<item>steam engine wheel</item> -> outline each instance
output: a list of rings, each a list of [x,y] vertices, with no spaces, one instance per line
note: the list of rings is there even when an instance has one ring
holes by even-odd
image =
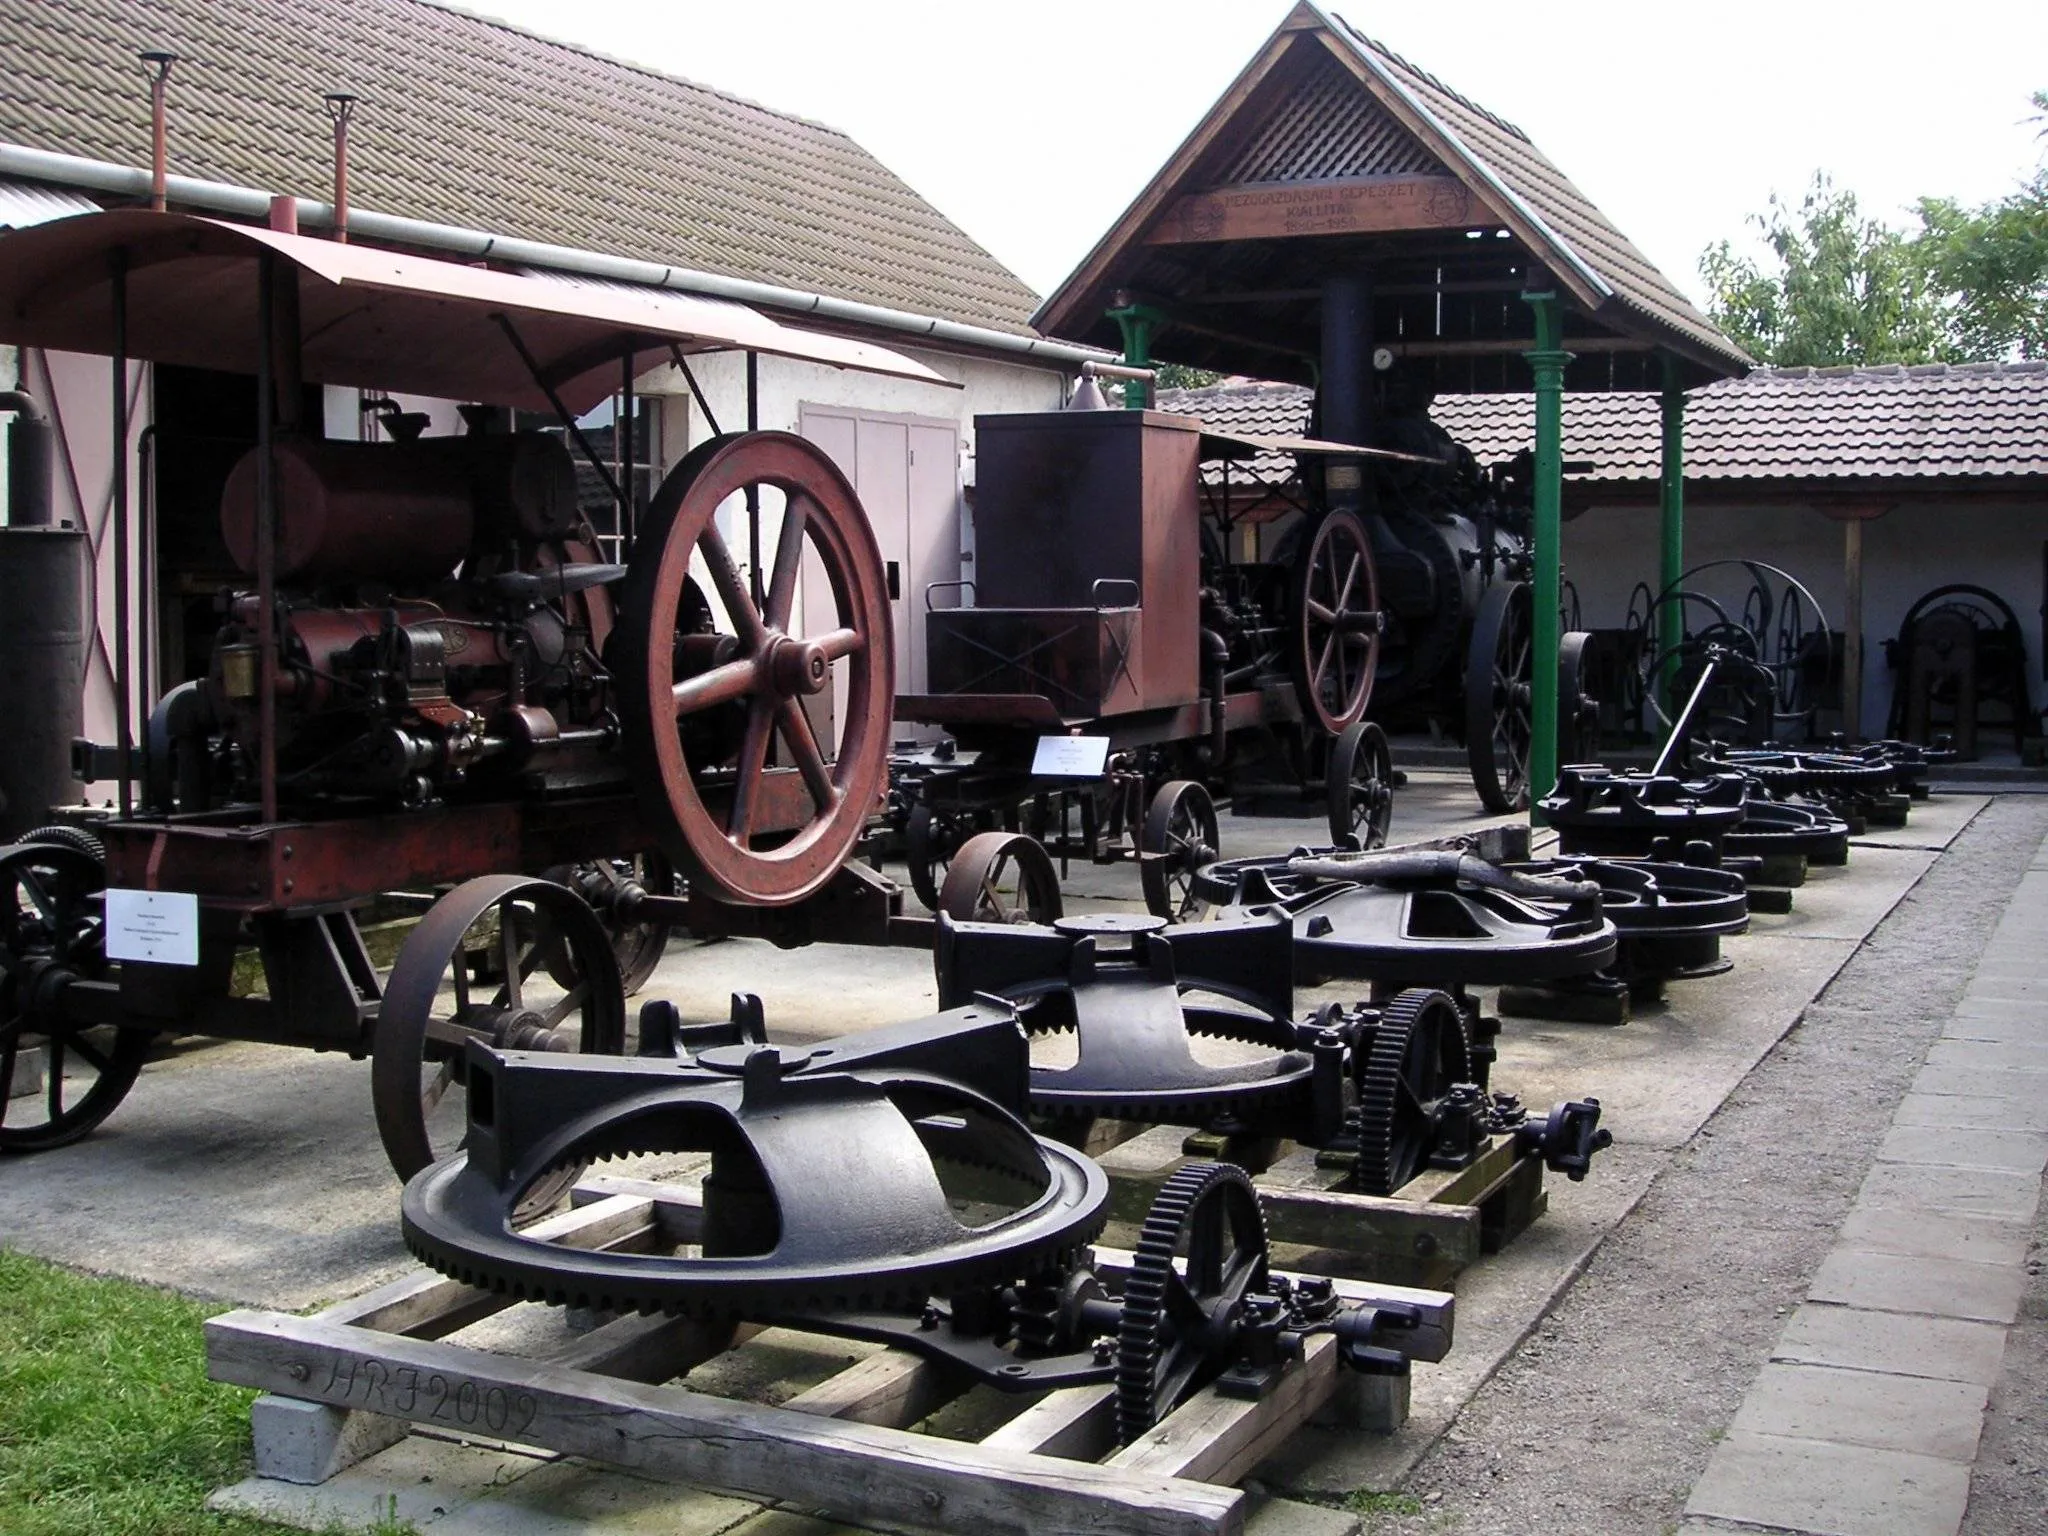
[[[1294,682],[1303,710],[1333,736],[1364,716],[1377,668],[1382,626],[1375,567],[1365,526],[1355,514],[1337,509],[1326,514],[1314,527],[1294,571],[1295,642],[1291,656]]]
[[[850,484],[822,450],[791,433],[759,432],[721,436],[699,446],[668,476],[650,507],[623,591],[613,662],[621,683],[619,707],[623,738],[641,808],[684,880],[727,903],[788,906],[818,892],[852,853],[884,784],[893,694],[893,647],[884,568],[871,528]],[[783,502],[766,588],[749,584],[714,516],[722,505],[772,489]],[[808,811],[784,821],[772,815],[770,752],[776,742],[800,780]],[[694,632],[688,602],[693,564],[701,569],[729,627],[723,635]],[[744,716],[736,757],[723,761],[692,739],[692,726],[737,712]],[[836,758],[818,735],[805,701],[820,695],[843,709]],[[797,621],[799,579],[807,551],[822,565],[825,581],[812,586],[802,624]]]

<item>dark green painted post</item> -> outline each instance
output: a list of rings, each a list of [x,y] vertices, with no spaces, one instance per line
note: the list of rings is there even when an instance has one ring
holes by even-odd
[[[1554,786],[1557,774],[1562,449],[1561,406],[1565,369],[1572,355],[1561,348],[1561,305],[1554,289],[1523,292],[1522,297],[1535,314],[1535,346],[1524,354],[1533,371],[1535,400],[1532,603],[1532,738],[1529,770],[1532,820],[1538,818],[1534,806]]]
[[[1674,590],[1684,571],[1683,538],[1683,426],[1685,399],[1676,359],[1668,353],[1663,355],[1662,424],[1662,454],[1660,476],[1660,595]],[[1675,710],[1680,703],[1671,692],[1676,673],[1676,650],[1683,640],[1685,615],[1680,604],[1673,602],[1662,606],[1656,645],[1670,660],[1658,683],[1667,693],[1667,707]]]
[[[1164,313],[1150,306],[1138,304],[1124,304],[1106,311],[1109,317],[1117,322],[1123,337],[1123,362],[1134,368],[1152,367],[1150,345],[1154,330],[1168,318]],[[1124,405],[1130,409],[1147,409],[1152,403],[1151,387],[1148,381],[1130,380],[1124,383]]]

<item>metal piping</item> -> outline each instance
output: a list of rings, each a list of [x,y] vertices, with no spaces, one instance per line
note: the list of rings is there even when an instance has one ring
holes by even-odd
[[[152,211],[165,212],[167,181],[167,82],[170,71],[179,56],[162,50],[147,50],[139,55],[150,81],[152,125],[152,168],[149,180]]]
[[[351,93],[335,91],[324,94],[323,101],[333,125],[333,162],[334,182],[333,207],[333,233],[337,243],[347,243],[349,223],[348,157],[349,127],[358,98]]]
[[[11,427],[7,503],[9,527],[46,527],[53,522],[52,470],[54,463],[54,429],[49,418],[35,398],[25,390],[0,390],[0,413],[12,412],[17,418]]]
[[[1033,336],[1025,336],[688,268],[639,261],[385,214],[349,211],[349,228],[356,236],[453,253],[469,259],[489,259],[732,300],[843,324],[893,331],[921,338],[938,347],[1016,354],[1067,370],[1089,361],[1112,360],[1114,353]],[[104,193],[140,198],[149,192],[150,173],[117,164],[11,144],[0,144],[0,174],[58,183]],[[166,181],[169,199],[189,208],[256,221],[267,220],[271,198],[265,191],[173,175]],[[331,204],[296,198],[301,222],[333,228],[335,211]]]

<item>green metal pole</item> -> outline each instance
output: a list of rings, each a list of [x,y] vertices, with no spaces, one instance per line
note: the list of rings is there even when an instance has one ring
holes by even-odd
[[[1118,324],[1123,336],[1123,361],[1135,369],[1152,367],[1150,344],[1155,328],[1167,318],[1161,311],[1145,305],[1128,304],[1109,309],[1106,314]],[[1129,380],[1124,383],[1124,404],[1127,409],[1147,409],[1152,405],[1151,386],[1147,381]]]
[[[1534,805],[1553,788],[1557,775],[1562,450],[1561,405],[1565,368],[1573,355],[1561,349],[1561,308],[1555,290],[1522,293],[1535,315],[1535,346],[1525,354],[1534,375],[1535,425],[1533,504],[1532,635],[1532,728],[1530,788],[1532,822],[1539,818]]]
[[[1675,357],[1663,354],[1663,386],[1661,398],[1662,448],[1660,483],[1660,595],[1674,590],[1684,571],[1683,538],[1683,427],[1685,398]],[[1675,679],[1677,650],[1684,638],[1685,615],[1680,604],[1673,602],[1662,605],[1656,642],[1660,651],[1670,659],[1658,684],[1667,692],[1667,706],[1675,711],[1679,702],[1671,691]]]

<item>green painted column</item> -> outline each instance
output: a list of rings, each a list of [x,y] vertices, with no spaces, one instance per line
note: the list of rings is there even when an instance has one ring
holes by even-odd
[[[1123,336],[1123,361],[1131,368],[1148,368],[1152,366],[1150,344],[1154,330],[1168,318],[1164,313],[1150,306],[1139,304],[1125,304],[1110,309],[1105,313],[1118,324]],[[1131,380],[1124,383],[1123,401],[1127,409],[1147,409],[1153,404],[1150,382]]]
[[[1683,430],[1685,399],[1676,359],[1668,353],[1663,355],[1663,385],[1661,397],[1662,451],[1660,474],[1660,594],[1673,590],[1683,575]],[[1661,609],[1656,642],[1661,652],[1674,658],[1658,683],[1667,691],[1667,708],[1674,710],[1682,703],[1669,693],[1676,673],[1676,652],[1684,637],[1685,615],[1680,604],[1668,603]]]
[[[1539,819],[1534,804],[1552,789],[1557,777],[1559,612],[1560,602],[1562,449],[1561,406],[1565,369],[1573,355],[1562,349],[1562,312],[1555,290],[1523,292],[1522,297],[1535,314],[1535,346],[1524,354],[1533,372],[1535,400],[1532,603],[1532,729],[1530,787],[1532,821]]]

